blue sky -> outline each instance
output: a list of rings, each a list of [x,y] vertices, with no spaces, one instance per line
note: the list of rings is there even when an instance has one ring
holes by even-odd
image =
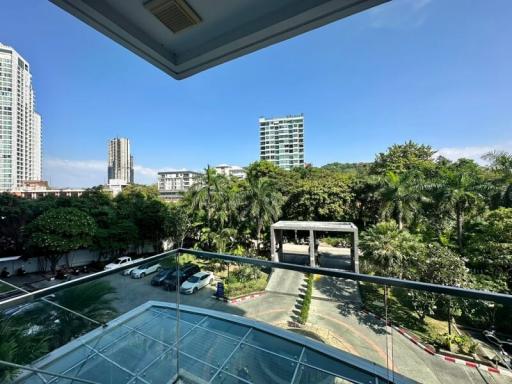
[[[345,162],[369,161],[390,145],[411,139],[432,146],[452,159],[462,156],[477,158],[492,148],[512,151],[512,50],[510,46],[512,6],[511,0],[397,0],[217,67],[185,80],[176,81],[128,51],[62,11],[46,0],[1,0],[0,41],[13,47],[30,62],[37,96],[37,109],[43,115],[44,175],[55,186],[89,186],[106,182],[107,139],[118,135],[130,138],[136,165],[136,181],[148,183],[156,181],[156,171],[163,169],[201,169],[207,164],[230,163],[244,166],[258,158],[258,117],[300,113],[305,115],[305,160],[317,166],[336,161]]]

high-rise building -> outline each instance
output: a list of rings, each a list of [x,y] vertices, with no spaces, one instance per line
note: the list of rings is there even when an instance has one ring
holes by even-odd
[[[302,114],[292,116],[272,118],[259,118],[260,134],[260,159],[269,161],[284,169],[290,169],[294,167],[304,167],[304,116]]]
[[[109,184],[111,179],[121,180],[127,183],[134,183],[133,156],[131,155],[130,144],[129,140],[125,138],[115,138],[110,140],[109,144],[108,169],[108,176]]]
[[[12,48],[0,43],[0,191],[7,191],[20,186],[26,181],[41,180],[42,176],[41,123],[41,116],[35,112],[35,99],[29,63]]]

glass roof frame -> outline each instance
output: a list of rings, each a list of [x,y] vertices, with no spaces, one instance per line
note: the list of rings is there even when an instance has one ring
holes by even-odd
[[[277,365],[275,369],[263,374],[274,374],[277,383],[304,383],[302,376],[313,375],[331,379],[335,382],[364,382],[354,379],[359,375],[367,384],[369,376],[375,384],[387,376],[386,369],[368,361],[299,335],[243,317],[195,307],[179,306],[179,339],[172,332],[178,321],[175,304],[155,301],[148,302],[112,320],[107,327],[98,328],[59,348],[35,362],[33,366],[55,372],[52,366],[58,365],[74,354],[87,352],[58,373],[70,376],[78,375],[84,367],[91,369],[90,364],[103,364],[110,368],[113,375],[125,374],[123,382],[133,384],[155,384],[147,377],[163,360],[165,369],[171,369],[172,376],[159,382],[171,383],[178,377],[174,365],[179,350],[179,359],[185,368],[180,370],[180,377],[198,382],[213,383],[253,383],[250,376],[266,365]],[[123,355],[123,350],[130,347],[130,343],[138,337],[144,341],[139,345],[144,357],[144,347],[158,345],[157,352],[150,350],[152,354],[139,370],[126,365],[130,353]],[[40,372],[22,375],[14,382],[33,383],[58,383],[61,379],[57,377],[50,378]],[[212,343],[208,357],[198,356],[194,348],[194,339],[202,334],[212,337],[200,339]],[[160,339],[149,333],[157,329],[159,325],[172,331],[163,334],[173,337],[173,343]],[[194,371],[187,374],[187,365],[205,375],[198,380]],[[399,383],[412,381],[395,375],[394,381]],[[141,364],[143,357],[134,356],[136,363]],[[244,366],[236,368],[236,361],[243,362]],[[325,366],[335,363],[335,369],[330,369]],[[121,362],[116,354],[120,351],[123,358]],[[246,358],[257,353],[257,359]],[[218,354],[222,355],[216,361],[212,360]],[[253,363],[259,367],[250,371]],[[314,360],[326,363],[320,366]],[[128,352],[140,353],[137,349]],[[223,349],[220,345],[226,345],[228,349]],[[169,321],[161,323],[162,318]],[[113,382],[120,382],[118,377]]]

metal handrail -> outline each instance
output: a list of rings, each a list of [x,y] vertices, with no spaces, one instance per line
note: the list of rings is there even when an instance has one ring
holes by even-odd
[[[512,305],[512,295],[448,286],[394,278],[377,276],[326,268],[304,266],[245,257],[237,256],[184,248],[180,248],[161,253],[133,263],[129,265],[111,270],[99,272],[26,294],[10,298],[0,302],[0,309],[22,304],[77,285],[96,280],[111,274],[118,273],[126,269],[150,262],[155,262],[176,254],[189,254],[210,259],[215,259],[253,265],[261,267],[283,269],[353,280],[377,284],[392,287],[398,287],[471,299],[490,301],[508,305]]]

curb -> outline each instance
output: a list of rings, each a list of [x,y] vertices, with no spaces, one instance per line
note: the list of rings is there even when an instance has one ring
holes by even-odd
[[[225,298],[227,297],[219,298],[215,296],[212,296],[212,298],[218,300],[218,301],[222,301],[231,304],[236,304],[253,299],[263,296],[266,292],[260,292],[252,294],[251,294],[231,299]]]
[[[430,346],[425,346],[416,335],[412,335],[404,328],[394,325],[390,322],[387,324],[410,341],[431,355],[439,358],[447,362],[463,365],[472,368],[481,369],[491,373],[512,377],[512,372],[506,369],[500,368],[496,368],[485,364],[481,364],[468,361],[461,359],[456,358],[438,353]],[[380,320],[385,321],[382,317],[374,314],[363,308],[362,312]]]

